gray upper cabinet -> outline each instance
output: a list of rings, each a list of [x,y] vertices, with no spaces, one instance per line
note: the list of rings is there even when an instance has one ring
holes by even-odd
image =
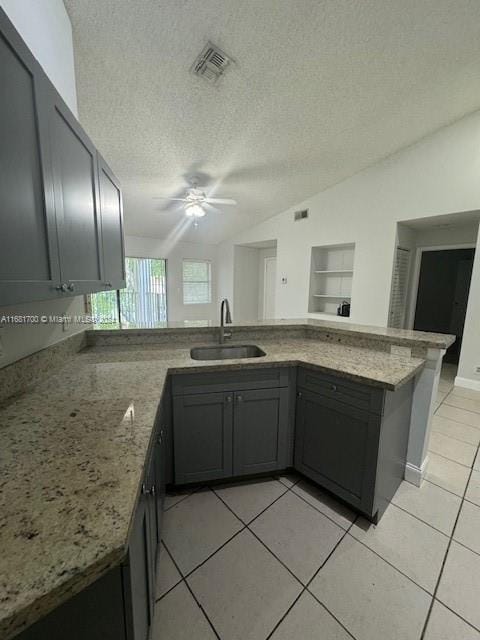
[[[0,140],[0,208],[2,219],[2,231],[0,235],[0,306],[30,301],[76,295],[125,286],[123,225],[121,192],[119,184],[85,132],[59,95],[3,11],[0,9]]]
[[[121,189],[118,181],[102,157],[97,152],[98,178],[100,201],[103,263],[103,273],[104,283],[107,288],[125,288],[125,265],[123,231],[123,214]]]
[[[48,154],[48,131],[43,115],[45,111],[45,87],[38,74],[38,65],[0,9],[0,84],[1,88],[0,107],[0,204],[2,226],[0,236],[0,306],[60,295],[56,289],[60,281],[59,265],[56,249],[56,229],[51,172]]]
[[[97,172],[96,149],[71,113],[52,87],[49,114],[49,126],[54,184],[55,205],[58,233],[61,279],[69,291],[76,294],[87,293],[102,288],[101,228]]]
[[[234,475],[238,476],[273,471],[287,467],[288,419],[288,388],[283,388],[250,390],[235,393],[234,432],[233,444],[234,458]]]

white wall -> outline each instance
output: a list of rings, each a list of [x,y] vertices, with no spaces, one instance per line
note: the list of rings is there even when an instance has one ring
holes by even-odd
[[[126,256],[132,257],[167,258],[167,309],[169,321],[198,320],[217,320],[217,247],[212,245],[184,242],[179,241],[172,246],[159,239],[134,236],[125,236],[125,248]],[[183,258],[210,260],[212,264],[212,303],[205,305],[197,304],[183,305],[182,274],[182,262]]]
[[[77,115],[77,105],[71,24],[62,0],[0,0],[0,4],[24,40],[72,111]],[[5,325],[0,332],[3,348],[3,356],[0,356],[0,367],[85,329],[83,325],[68,325],[65,333],[60,323],[34,326],[16,325]],[[84,311],[83,296],[64,300],[32,303],[0,308],[0,315],[82,315]]]
[[[303,317],[307,316],[310,255],[312,245],[356,243],[352,298],[352,314],[349,321],[383,326],[387,324],[397,221],[480,209],[480,111],[472,115],[340,183],[240,234],[221,245],[219,270],[231,274],[231,245],[277,239],[277,269],[276,314],[278,318]],[[477,309],[480,304],[480,269],[478,263],[472,282],[463,352],[480,354],[480,332],[467,324],[475,321],[470,308]],[[231,296],[232,277],[222,278],[219,295]],[[309,219],[293,222],[293,212],[301,208],[309,208]],[[462,356],[460,367],[466,377],[474,376],[471,366]],[[282,276],[288,277],[288,284],[281,285]]]
[[[47,75],[74,114],[78,116],[76,88],[74,68],[74,58],[71,23],[62,0],[0,0],[0,5],[41,65]]]
[[[480,339],[480,229],[477,238],[477,248],[474,261],[469,300],[464,331],[461,356],[458,373],[458,384],[466,384],[472,388],[480,390],[480,374],[475,373],[476,367],[480,367],[480,349],[479,345]]]

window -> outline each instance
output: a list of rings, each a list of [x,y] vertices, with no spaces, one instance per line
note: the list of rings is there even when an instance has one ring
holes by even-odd
[[[100,324],[105,328],[119,323],[123,326],[131,326],[154,327],[167,321],[166,280],[166,259],[136,258],[128,257],[126,261],[126,289],[115,291],[99,292],[90,296],[91,308],[91,315],[96,318],[95,324]]]
[[[183,260],[183,304],[207,304],[211,303],[212,296],[211,285],[211,265],[210,261],[204,260]]]

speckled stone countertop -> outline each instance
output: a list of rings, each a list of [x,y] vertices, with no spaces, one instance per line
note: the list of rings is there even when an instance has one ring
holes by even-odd
[[[448,348],[456,340],[454,335],[378,326],[358,324],[343,320],[330,320],[310,318],[294,319],[262,320],[234,322],[229,328],[238,329],[254,328],[259,330],[298,328],[308,329],[318,334],[332,333],[347,337],[353,337],[367,340],[412,347],[422,347],[444,349]],[[219,323],[201,320],[181,322],[175,321],[159,323],[153,327],[132,324],[122,325],[123,324],[113,325],[108,330],[99,325],[90,330],[98,335],[106,336],[135,334],[152,335],[156,330],[163,333],[167,331],[172,334],[181,334],[188,330],[206,333],[213,328],[217,328]]]
[[[130,527],[150,444],[156,412],[168,374],[214,369],[295,365],[299,363],[390,390],[398,388],[423,367],[423,359],[395,356],[379,351],[305,339],[284,339],[255,341],[268,354],[262,358],[228,361],[192,361],[187,344],[90,347],[70,357],[62,367],[27,393],[14,400],[0,411],[0,638],[5,640],[12,637],[95,580],[125,557]]]

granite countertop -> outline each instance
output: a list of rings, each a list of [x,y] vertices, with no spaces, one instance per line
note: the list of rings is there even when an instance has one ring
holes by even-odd
[[[54,374],[0,410],[0,569],[0,638],[8,639],[90,584],[125,556],[131,522],[143,474],[157,409],[168,374],[213,369],[296,365],[300,363],[392,391],[413,377],[424,365],[423,359],[390,355],[384,352],[307,339],[255,340],[267,355],[262,358],[228,361],[193,361],[189,354],[190,345],[109,346],[88,348],[73,356]]]
[[[378,326],[358,324],[343,320],[332,320],[309,318],[294,319],[262,320],[235,322],[227,328],[252,328],[268,330],[270,328],[306,328],[324,333],[337,333],[343,336],[366,338],[383,342],[391,342],[398,345],[446,349],[456,340],[454,335]],[[148,327],[131,323],[123,324],[113,324],[106,328],[101,325],[93,326],[91,330],[98,335],[112,335],[122,332],[126,335],[134,333],[148,335],[155,331],[167,332],[179,334],[189,330],[199,333],[206,332],[219,327],[217,322],[199,320],[197,321],[166,321]]]

